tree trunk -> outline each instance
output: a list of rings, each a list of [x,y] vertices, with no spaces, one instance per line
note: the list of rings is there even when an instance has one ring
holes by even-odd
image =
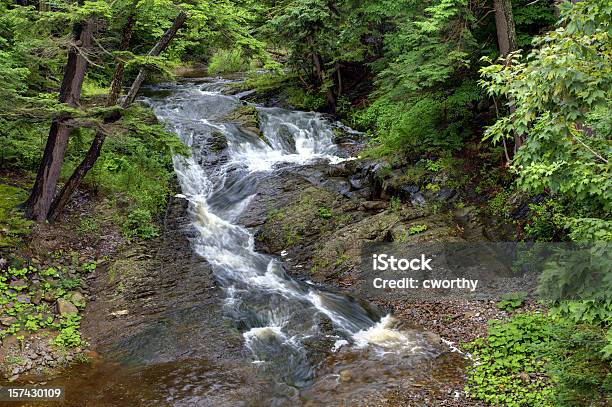
[[[513,16],[511,0],[493,0],[495,15],[495,19],[500,55],[505,58],[511,52],[515,51],[517,48],[515,25]]]
[[[66,118],[55,118],[52,123],[41,163],[38,170],[36,179],[29,198],[24,204],[26,216],[39,222],[44,221],[47,217],[53,197],[68,144],[69,135],[72,129],[67,123]],[[91,46],[92,34],[92,27],[90,21],[74,24],[73,31],[73,39],[74,43],[69,52],[59,96],[59,102],[64,103],[76,108],[79,104],[82,86],[87,66],[87,61],[76,47],[86,50]]]
[[[85,157],[79,165],[74,171],[58,195],[53,201],[50,208],[48,216],[49,221],[55,221],[62,211],[74,192],[81,183],[83,179],[96,162],[100,155],[102,146],[106,137],[106,133],[100,128],[96,133],[91,145]],[[125,64],[120,60],[115,68],[106,102],[106,106],[110,107],[116,104],[122,89]],[[127,21],[123,28],[121,44],[119,49],[122,51],[128,50],[131,39],[135,22],[136,13],[131,13],[128,17]],[[114,122],[119,119],[121,115],[117,115],[106,122]]]
[[[123,80],[125,64],[121,59],[118,62],[112,78],[109,94],[107,97],[106,105],[109,107],[115,105],[120,95],[123,84]],[[122,31],[122,38],[119,50],[121,51],[125,51],[129,49],[129,44],[131,40],[136,17],[136,13],[134,10],[128,17],[125,25]],[[132,5],[135,9],[136,4]]]
[[[85,157],[73,173],[62,189],[59,195],[53,202],[49,215],[49,221],[55,221],[61,213],[67,203],[86,175],[95,164],[100,155],[102,147],[106,137],[106,133],[101,129],[97,131],[93,141]],[[181,13],[175,20],[171,28],[169,28],[147,55],[152,56],[157,56],[165,49],[186,20],[186,14]],[[113,80],[111,84],[111,89],[107,99],[107,106],[113,106],[117,102],[123,82],[123,77],[124,67],[121,61],[117,66],[113,76]],[[130,89],[130,93],[134,92],[130,102],[124,101],[122,107],[127,108],[133,101],[141,85],[145,78],[146,72],[142,68]],[[123,32],[121,47],[127,49],[131,38],[134,23],[134,19],[131,15]],[[106,124],[114,122],[120,119],[120,114],[106,121]],[[140,82],[137,84],[140,76]]]
[[[172,25],[164,34],[153,48],[149,52],[146,56],[158,56],[165,50],[177,32],[183,25],[187,19],[187,13],[181,12],[175,19]],[[145,79],[147,68],[141,68],[130,89],[123,103],[124,108],[132,104],[141,86]]]
[[[315,69],[315,73],[317,81],[319,86],[325,85],[326,74],[324,70],[320,55],[315,51],[314,40],[312,36],[309,36],[307,39],[312,51],[312,56],[313,62]],[[331,112],[334,113],[336,108],[336,98],[333,90],[333,86],[330,86],[326,91],[326,98],[328,107]]]
[[[500,55],[503,58],[507,58],[509,54],[517,49],[517,43],[516,38],[515,25],[513,16],[511,0],[493,0],[497,35]],[[514,155],[519,150],[524,140],[519,136],[515,134],[514,141]],[[515,110],[512,99],[510,101],[510,110],[511,112]],[[510,62],[506,60],[505,63],[507,64]]]

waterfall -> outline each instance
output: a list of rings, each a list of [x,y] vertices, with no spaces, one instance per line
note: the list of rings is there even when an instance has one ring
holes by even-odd
[[[334,327],[335,346],[329,352],[345,345],[360,348],[371,346],[384,351],[418,352],[418,345],[412,337],[395,329],[392,316],[372,315],[357,301],[350,297],[323,290],[291,278],[285,271],[281,259],[259,253],[254,249],[254,237],[250,231],[234,222],[256,193],[259,181],[283,165],[302,165],[320,159],[334,164],[345,159],[335,144],[331,124],[322,114],[258,107],[263,138],[223,119],[243,103],[237,97],[224,95],[219,82],[212,83],[172,85],[172,94],[162,100],[148,99],[157,116],[193,150],[190,157],[174,157],[174,166],[184,195],[189,202],[189,214],[198,233],[193,243],[194,250],[208,261],[225,295],[225,309],[243,334],[246,347],[251,351],[254,363],[274,366],[288,383],[299,386],[308,383],[314,376],[315,367],[310,361],[309,349],[303,343],[325,336],[321,327],[323,320]],[[222,136],[226,145],[221,153],[211,150],[211,141]]]

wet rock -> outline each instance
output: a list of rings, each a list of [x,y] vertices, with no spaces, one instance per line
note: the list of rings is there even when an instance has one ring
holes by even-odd
[[[400,195],[406,198],[411,198],[414,194],[418,193],[420,189],[418,185],[414,184],[405,184],[401,186],[400,185],[399,191],[400,189]]]
[[[69,301],[63,298],[59,298],[57,301],[57,309],[60,315],[78,314],[78,310],[76,306],[74,305]]]
[[[427,202],[426,201],[425,197],[421,192],[417,192],[411,196],[411,203],[415,206],[425,206]]]
[[[260,123],[259,114],[255,106],[246,104],[239,107],[235,110],[227,115],[225,119],[231,121],[240,125],[246,129],[250,129],[257,134],[261,133],[260,127]]]
[[[532,197],[527,200],[528,201],[522,202],[509,202],[517,208],[512,211],[511,216],[515,219],[525,219],[528,217],[530,210],[530,205],[539,203],[545,198],[545,194],[539,194]],[[523,197],[517,195],[514,200],[519,200]]]
[[[340,372],[340,377],[341,381],[346,382],[348,382],[352,380],[353,376],[352,371],[347,369]]]
[[[436,197],[437,200],[441,201],[445,201],[449,200],[455,196],[457,192],[445,186],[442,186]]]
[[[357,175],[353,175],[348,178],[349,184],[352,190],[359,190],[363,188],[364,186],[364,179],[361,177]]]
[[[208,143],[210,150],[214,152],[218,152],[223,150],[227,148],[228,145],[226,137],[224,134],[218,131],[213,131],[211,135],[211,137]]]
[[[433,343],[441,343],[441,337],[437,334],[433,332],[429,331],[426,331],[425,334],[428,340],[432,342]]]

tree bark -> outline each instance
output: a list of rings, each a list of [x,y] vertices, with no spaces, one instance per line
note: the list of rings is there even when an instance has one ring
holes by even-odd
[[[105,130],[101,129],[97,131],[93,141],[84,159],[75,170],[60,192],[57,198],[54,200],[50,210],[49,217],[49,221],[55,221],[61,213],[74,192],[78,187],[86,175],[93,167],[100,155],[102,147],[106,137]],[[173,25],[164,34],[147,55],[152,56],[156,56],[165,50],[178,31],[186,21],[186,14],[182,13],[174,20]],[[107,106],[112,106],[116,104],[119,96],[123,81],[124,66],[121,61],[117,66],[113,75],[113,79],[110,92],[107,98]],[[130,106],[145,78],[146,74],[146,70],[142,68],[130,89],[132,96],[130,101],[128,96],[122,105],[124,109]],[[131,38],[134,22],[134,18],[129,18],[126,26],[123,31],[121,47],[127,49]],[[121,115],[119,114],[106,121],[105,125],[114,122],[120,119]]]
[[[500,55],[503,58],[507,58],[509,54],[517,49],[517,44],[515,26],[512,9],[511,0],[493,0],[497,35]],[[515,134],[514,141],[514,155],[522,145],[524,141],[521,137]],[[510,102],[510,110],[511,112],[515,110],[512,99]],[[509,64],[508,59],[504,63]]]
[[[149,52],[146,56],[158,56],[165,50],[178,31],[183,25],[187,19],[187,13],[181,12],[175,19],[172,25],[164,34],[153,48]],[[132,104],[135,99],[137,94],[145,79],[147,69],[144,67],[140,69],[138,74],[129,90],[123,103],[124,108]]]
[[[513,16],[511,0],[493,0],[495,15],[496,28],[500,55],[505,58],[511,52],[515,51],[517,48],[515,25]]]
[[[53,119],[42,160],[38,170],[36,179],[30,195],[24,206],[26,216],[39,222],[43,222],[47,217],[60,174],[61,169],[68,144],[69,135],[72,129],[65,118],[59,118]],[[64,103],[76,108],[79,104],[82,86],[87,66],[87,61],[81,54],[79,48],[85,51],[91,46],[92,36],[92,27],[90,21],[76,23],[73,28],[73,39],[74,43],[69,52],[59,96],[59,102]]]

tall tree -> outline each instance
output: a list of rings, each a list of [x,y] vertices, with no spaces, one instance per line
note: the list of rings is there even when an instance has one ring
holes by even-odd
[[[72,195],[89,171],[95,164],[99,156],[107,134],[103,126],[97,132],[85,157],[73,173],[51,205],[48,217],[51,222],[57,218]],[[187,20],[187,14],[181,11],[169,29],[163,35],[146,56],[159,56],[168,46],[178,31]],[[108,107],[115,105],[119,97],[123,81],[124,64],[120,60],[115,70],[106,103]],[[133,102],[146,76],[146,69],[142,67],[132,85],[121,108],[128,108]],[[121,48],[126,50],[129,45],[135,21],[135,15],[131,13],[123,30]],[[120,120],[121,114],[117,113],[107,118],[105,125]]]
[[[72,127],[66,114],[52,121],[43,157],[37,173],[36,179],[30,195],[24,206],[26,216],[39,222],[44,221],[47,217],[60,174],[61,168],[68,145],[68,140]],[[92,22],[88,20],[76,22],[73,27],[72,41],[68,55],[68,60],[64,70],[63,79],[59,95],[59,102],[64,103],[74,108],[79,107],[82,85],[84,80],[88,62],[84,54],[91,45],[92,39]]]

